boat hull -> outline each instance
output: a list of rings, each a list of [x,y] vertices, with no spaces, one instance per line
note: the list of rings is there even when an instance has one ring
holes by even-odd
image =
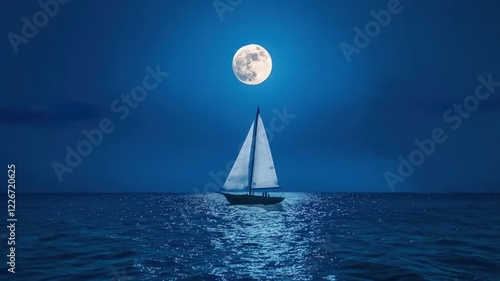
[[[286,198],[282,197],[268,197],[253,195],[243,194],[245,195],[239,195],[224,193],[222,193],[230,204],[237,205],[249,205],[260,204],[267,205],[276,204],[281,202]]]

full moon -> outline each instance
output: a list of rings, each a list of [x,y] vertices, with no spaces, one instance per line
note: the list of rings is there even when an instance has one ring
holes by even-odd
[[[233,57],[232,68],[237,78],[243,83],[250,85],[256,85],[265,81],[270,75],[272,68],[272,62],[271,57],[267,51],[263,47],[256,44],[252,44],[241,47]]]

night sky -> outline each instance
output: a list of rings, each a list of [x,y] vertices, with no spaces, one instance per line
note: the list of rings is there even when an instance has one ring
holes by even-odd
[[[401,192],[500,192],[500,82],[500,3],[496,1],[371,1],[274,1],[242,0],[200,1],[61,1],[41,0],[52,4],[46,8],[52,15],[45,18],[37,1],[8,1],[1,11],[1,53],[0,154],[3,165],[16,163],[18,192],[185,192],[213,190],[217,182],[223,183],[230,164],[235,159],[259,105],[269,136],[279,181],[284,191]],[[253,43],[264,46],[273,58],[273,70],[268,80],[257,86],[245,85],[237,80],[231,68],[232,55],[241,47]],[[108,133],[95,133],[89,154],[67,162],[68,148],[75,151],[80,142],[97,129]],[[122,98],[145,84],[149,89],[137,102],[126,103]],[[34,17],[39,26],[35,33],[30,27]],[[424,146],[418,153],[416,139]],[[382,24],[372,22],[377,16]]]

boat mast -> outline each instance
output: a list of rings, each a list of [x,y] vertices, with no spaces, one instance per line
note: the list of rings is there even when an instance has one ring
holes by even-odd
[[[251,151],[251,156],[250,161],[251,159],[251,164],[249,168],[250,169],[249,174],[249,195],[253,194],[252,193],[252,185],[253,177],[254,163],[255,149],[256,135],[258,123],[258,118],[260,111],[258,105],[253,132],[252,142]]]

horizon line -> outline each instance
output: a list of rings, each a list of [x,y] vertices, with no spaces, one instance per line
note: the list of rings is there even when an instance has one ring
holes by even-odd
[[[370,194],[374,193],[381,194],[394,194],[392,193],[401,194],[500,194],[500,192],[482,192],[470,191],[448,192],[450,191],[442,192],[437,191],[433,192],[426,192],[404,191],[344,191],[278,191],[274,193],[363,193]],[[17,194],[129,194],[150,194],[154,193],[163,194],[216,194],[219,192],[201,192],[165,191],[147,191],[143,192],[131,191],[104,192],[38,192],[26,192],[17,192]]]

